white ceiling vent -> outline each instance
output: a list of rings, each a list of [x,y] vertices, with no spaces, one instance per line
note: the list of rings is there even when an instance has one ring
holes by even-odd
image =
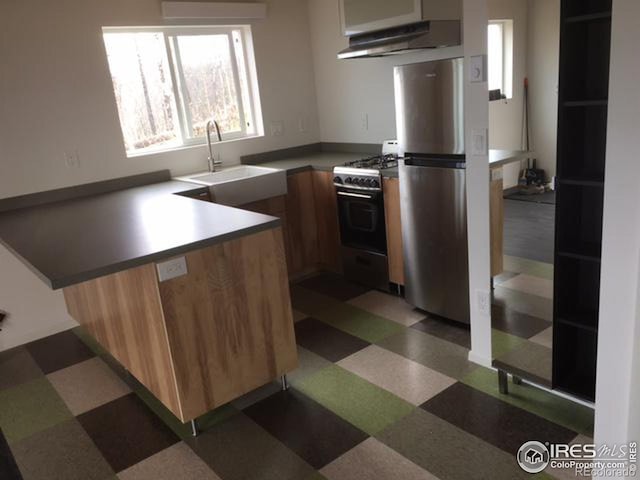
[[[262,19],[266,18],[266,12],[267,8],[266,3],[211,2],[187,2],[176,1],[172,2],[162,2],[162,11],[164,19],[201,19],[205,18],[216,19]]]

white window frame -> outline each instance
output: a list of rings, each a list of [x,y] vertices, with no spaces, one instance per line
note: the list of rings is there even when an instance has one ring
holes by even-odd
[[[171,80],[178,118],[178,131],[180,138],[180,145],[167,147],[161,146],[142,149],[126,152],[128,158],[141,156],[206,144],[206,138],[191,137],[192,128],[191,115],[187,107],[188,97],[188,92],[185,85],[177,36],[217,35],[228,35],[230,55],[240,118],[241,132],[222,132],[223,142],[264,136],[264,133],[251,30],[250,25],[225,25],[223,26],[139,27],[103,27],[103,33],[163,33]],[[245,103],[242,97],[242,88],[238,65],[237,48],[237,42],[242,42],[244,69],[246,73],[247,94],[250,110],[245,112]],[[233,31],[239,31],[240,35],[234,40]]]
[[[502,35],[502,84],[501,93],[506,96],[507,101],[508,100],[513,98],[513,88],[514,58],[514,24],[513,19],[498,19],[494,20],[490,20],[488,25],[499,25]]]

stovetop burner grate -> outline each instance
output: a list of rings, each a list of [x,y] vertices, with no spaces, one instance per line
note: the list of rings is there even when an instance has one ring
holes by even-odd
[[[357,168],[376,169],[381,170],[398,167],[398,160],[396,155],[390,154],[386,155],[378,155],[362,159],[357,160],[344,164],[345,167]]]

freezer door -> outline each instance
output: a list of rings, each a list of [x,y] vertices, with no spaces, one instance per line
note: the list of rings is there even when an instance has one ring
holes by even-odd
[[[464,135],[464,63],[462,58],[455,59],[429,62],[394,67],[394,74],[397,132],[400,154],[465,154]]]
[[[401,215],[403,232],[406,300],[412,305],[431,313],[469,324],[469,295],[465,176],[465,169],[410,166],[401,161],[400,172]]]

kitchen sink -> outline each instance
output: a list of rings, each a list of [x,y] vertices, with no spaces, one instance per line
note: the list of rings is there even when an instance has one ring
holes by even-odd
[[[225,205],[236,206],[278,196],[286,195],[287,191],[286,171],[270,168],[247,165],[234,167],[226,168],[217,172],[202,173],[178,178],[181,180],[208,186],[214,202]]]

